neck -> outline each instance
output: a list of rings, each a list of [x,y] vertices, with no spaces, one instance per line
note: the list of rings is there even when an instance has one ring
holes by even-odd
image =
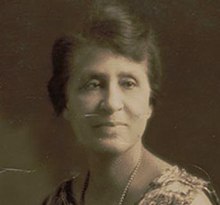
[[[124,152],[117,155],[112,155],[98,154],[90,153],[89,157],[88,158],[89,162],[90,180],[90,185],[89,186],[94,188],[89,189],[91,190],[96,190],[96,191],[105,189],[108,187],[108,190],[114,190],[120,193],[126,184],[130,176],[132,171],[133,171],[141,157],[143,150],[143,146],[141,142],[138,142],[135,146]]]
[[[157,167],[160,166],[156,162],[155,157],[147,150],[145,150],[141,142],[130,149],[118,155],[111,156],[106,154],[101,153],[97,154],[92,154],[88,155],[89,169],[90,176],[89,174],[88,187],[85,183],[85,177],[84,180],[84,192],[81,196],[83,203],[80,204],[88,204],[86,205],[95,204],[97,205],[102,204],[132,204],[136,203],[142,194],[147,184],[151,182],[155,177],[159,175],[160,171]],[[125,192],[125,197],[122,196]],[[119,200],[123,202],[119,203]],[[85,199],[86,203],[84,203]]]

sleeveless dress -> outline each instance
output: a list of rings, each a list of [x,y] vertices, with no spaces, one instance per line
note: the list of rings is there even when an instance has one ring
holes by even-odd
[[[208,198],[213,205],[220,205],[219,200],[214,190],[211,185],[211,183],[192,175],[185,171],[185,169],[180,168],[177,166],[172,166],[172,167],[164,171],[160,176],[156,178],[147,186],[144,195],[140,199],[137,205],[190,205],[195,198],[196,195],[200,192],[205,193]],[[64,181],[54,194],[50,196],[44,201],[42,205],[78,205],[74,197],[74,181],[78,178],[73,178],[65,182]]]

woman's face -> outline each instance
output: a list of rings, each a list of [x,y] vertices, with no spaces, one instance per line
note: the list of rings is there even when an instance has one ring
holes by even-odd
[[[69,57],[70,70],[72,70],[68,83],[66,92],[67,100],[67,107],[64,111],[64,116],[70,123],[74,131],[76,139],[88,149],[95,151],[116,152],[122,152],[127,150],[139,142],[140,142],[148,120],[151,114],[151,108],[149,104],[150,88],[147,73],[147,64],[145,61],[141,63],[137,63],[122,56],[116,55],[107,50],[100,50],[95,52],[88,52],[74,58],[73,64],[73,57]]]

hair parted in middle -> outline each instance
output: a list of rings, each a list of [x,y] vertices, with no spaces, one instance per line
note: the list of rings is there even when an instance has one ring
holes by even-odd
[[[150,25],[148,24],[146,19],[142,19],[138,17],[138,14],[134,13],[128,6],[117,1],[113,1],[109,2],[105,1],[94,1],[90,3],[90,7],[85,10],[83,21],[80,23],[81,27],[67,35],[64,36],[55,41],[52,52],[53,75],[48,84],[49,95],[57,115],[61,114],[66,105],[67,100],[65,92],[70,73],[69,66],[69,58],[71,55],[74,59],[82,48],[100,48],[109,50],[115,54],[123,56],[136,62],[141,62],[147,59],[148,65],[147,73],[151,89],[151,95],[150,102],[153,106],[156,101],[156,97],[159,91],[161,74],[161,68],[158,47],[157,49],[153,31]],[[74,68],[70,68],[73,69],[72,73],[74,76]]]

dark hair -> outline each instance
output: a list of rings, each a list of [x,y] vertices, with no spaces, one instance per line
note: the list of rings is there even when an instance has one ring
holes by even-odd
[[[52,52],[53,75],[48,84],[49,95],[57,115],[61,114],[66,105],[67,98],[65,94],[66,86],[69,77],[68,58],[69,55],[76,55],[80,48],[94,46],[111,50],[113,53],[121,55],[130,59],[136,62],[141,62],[147,58],[148,66],[148,75],[150,86],[152,91],[150,101],[151,105],[155,105],[157,95],[160,87],[161,69],[158,49],[156,45],[152,28],[147,23],[147,21],[137,17],[137,15],[133,14],[129,8],[124,5],[117,3],[107,2],[109,3],[104,3],[94,4],[88,11],[84,19],[84,22],[81,23],[82,27],[77,31],[74,32],[55,41]]]

